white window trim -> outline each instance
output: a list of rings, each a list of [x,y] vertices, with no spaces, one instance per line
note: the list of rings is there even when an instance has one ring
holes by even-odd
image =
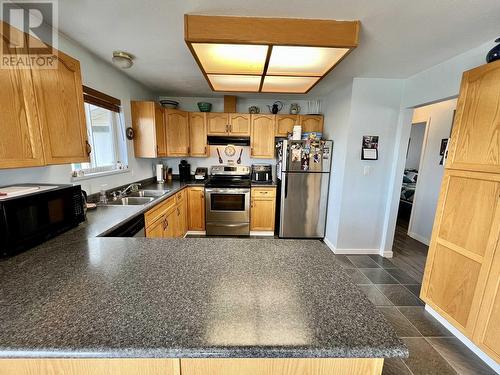
[[[128,168],[124,168],[126,169],[116,169],[105,171],[89,173],[90,174],[85,174],[81,176],[73,176],[71,180],[73,182],[92,179],[111,175],[115,175],[129,173],[132,171]]]

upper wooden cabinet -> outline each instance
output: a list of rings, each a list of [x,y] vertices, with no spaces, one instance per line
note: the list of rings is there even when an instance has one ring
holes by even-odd
[[[166,142],[167,144],[167,156],[189,156],[189,116],[188,112],[172,109],[165,109]]]
[[[200,112],[190,112],[189,115],[189,125],[190,131],[189,136],[190,152],[190,156],[197,157],[207,157],[209,153],[209,150],[207,142],[207,124],[206,113]]]
[[[207,131],[208,135],[224,136],[227,135],[228,131],[229,115],[226,113],[207,113]]]
[[[500,61],[496,61],[465,72],[463,76],[452,135],[447,163],[447,168],[500,173]]]
[[[235,113],[231,113],[229,116],[229,134],[235,136],[250,136],[250,114]]]
[[[321,115],[299,115],[298,124],[302,125],[302,132],[323,132],[323,127],[324,117]]]
[[[12,168],[44,165],[43,149],[41,140],[39,119],[31,79],[30,71],[26,69],[0,69],[0,85],[2,89],[0,91],[0,168]]]
[[[40,116],[42,139],[44,147],[45,164],[58,164],[88,161],[90,153],[87,137],[80,67],[80,62],[59,51],[57,57],[58,61],[57,69],[33,69],[32,74],[37,106]]]
[[[166,135],[165,122],[162,108],[157,103],[150,101],[131,101],[132,122],[132,126],[134,130],[134,152],[136,157],[147,157],[151,158],[167,156],[166,141]]]
[[[297,115],[278,115],[280,114],[276,115],[276,129],[275,135],[278,137],[285,137],[289,134],[287,133],[292,133],[293,129],[293,126],[297,124],[298,122],[299,116]]]
[[[223,136],[250,136],[250,114],[238,113],[207,113],[207,121],[208,135]]]
[[[253,114],[251,117],[251,136],[250,140],[251,150],[251,157],[258,158],[274,158],[275,141],[274,137],[275,133],[275,115],[269,115]]]

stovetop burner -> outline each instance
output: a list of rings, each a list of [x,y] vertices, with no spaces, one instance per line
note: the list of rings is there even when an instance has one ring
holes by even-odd
[[[214,177],[210,177],[205,186],[209,188],[250,188],[251,182],[249,178],[228,178]]]
[[[205,186],[215,188],[250,188],[251,183],[250,178],[250,168],[247,166],[221,165],[211,166],[211,175],[208,181]]]

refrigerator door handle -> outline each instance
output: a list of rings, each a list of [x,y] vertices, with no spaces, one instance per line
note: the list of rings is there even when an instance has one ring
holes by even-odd
[[[283,174],[284,182],[285,186],[284,191],[284,197],[286,200],[288,193],[288,180],[286,174]]]

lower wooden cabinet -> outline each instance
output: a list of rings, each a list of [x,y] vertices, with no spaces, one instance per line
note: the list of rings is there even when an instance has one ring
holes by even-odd
[[[250,224],[250,230],[255,231],[274,231],[275,225],[275,216],[276,194],[276,187],[266,187],[264,188],[260,187],[251,189],[251,201]]]
[[[204,187],[190,187],[187,189],[188,223],[188,230],[193,231],[205,231],[205,198]]]
[[[149,210],[145,215],[145,233],[147,238],[166,238],[183,237],[187,230],[187,216],[186,212],[187,208],[187,204],[184,189],[182,191]]]

